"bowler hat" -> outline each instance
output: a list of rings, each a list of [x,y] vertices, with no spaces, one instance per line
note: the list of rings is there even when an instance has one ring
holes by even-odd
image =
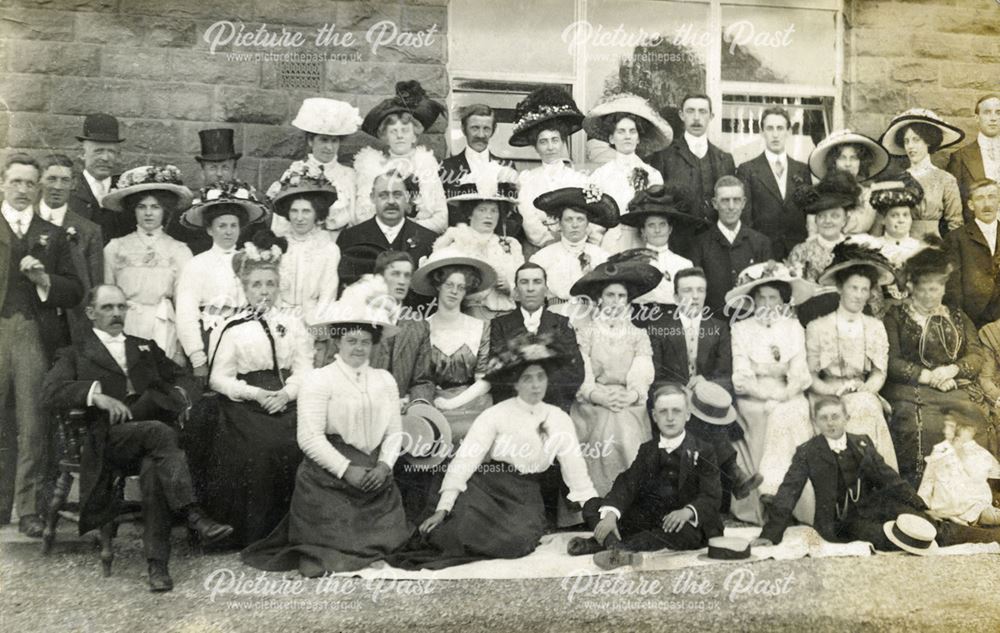
[[[114,143],[122,143],[126,139],[120,138],[118,120],[112,115],[102,113],[88,114],[84,120],[82,135],[76,137],[78,141],[83,141],[87,140],[99,142]]]
[[[201,152],[195,160],[214,162],[232,159],[237,160],[242,157],[242,153],[236,153],[234,145],[234,130],[226,128],[205,129],[198,132],[200,140]]]

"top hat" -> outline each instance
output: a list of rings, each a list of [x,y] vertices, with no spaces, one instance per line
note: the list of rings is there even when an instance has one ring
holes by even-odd
[[[112,115],[102,113],[88,114],[84,119],[82,135],[76,137],[78,141],[83,141],[87,140],[91,141],[111,143],[122,143],[126,139],[120,138],[118,120]]]
[[[732,397],[726,389],[719,385],[710,381],[702,380],[693,387],[691,395],[691,403],[695,416],[699,419],[710,424],[721,426],[728,425],[736,420],[736,411],[733,406]]]
[[[648,154],[661,150],[670,145],[673,139],[673,131],[669,124],[653,108],[647,100],[632,94],[622,93],[611,96],[594,106],[583,121],[583,127],[589,137],[605,141],[607,140],[602,124],[605,117],[618,113],[627,114],[640,119],[646,124],[646,128],[640,138],[644,152]]]
[[[872,155],[873,161],[866,178],[874,178],[889,165],[889,156],[887,151],[875,140],[867,136],[853,132],[847,129],[832,132],[818,144],[809,156],[808,163],[811,171],[816,177],[821,179],[825,177],[827,172],[826,163],[827,155],[836,148],[845,145],[859,145],[865,147]]]
[[[925,555],[937,552],[938,546],[935,540],[937,533],[933,524],[923,517],[913,514],[900,514],[895,521],[888,521],[883,524],[883,532],[889,540],[903,550],[916,555]]]
[[[409,113],[420,122],[425,130],[429,129],[438,118],[447,111],[444,105],[429,98],[420,83],[415,80],[396,82],[395,90],[396,96],[378,103],[364,118],[362,125],[362,130],[372,136],[377,137],[379,127],[384,119],[392,114]]]
[[[203,161],[214,162],[228,160],[237,160],[242,157],[242,153],[235,152],[234,143],[234,130],[226,128],[205,129],[198,132],[201,148],[201,153],[195,157],[199,162]]]

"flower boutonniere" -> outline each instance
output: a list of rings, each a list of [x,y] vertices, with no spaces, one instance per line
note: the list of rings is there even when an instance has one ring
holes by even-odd
[[[282,324],[278,324],[276,328],[277,334],[278,332],[279,337],[283,337],[285,336],[287,331],[286,327]]]
[[[638,167],[633,169],[628,179],[629,183],[634,191],[636,192],[644,190],[649,186],[649,174],[643,168]]]
[[[510,255],[511,253],[511,247],[509,242],[509,238],[505,237],[500,237],[499,242],[505,254]]]
[[[138,345],[138,350],[142,352],[150,352],[150,349],[149,345],[145,344],[142,344]]]
[[[407,248],[412,249],[416,249],[416,248],[418,244],[416,240],[412,237],[408,237],[405,241]]]
[[[695,450],[694,451],[688,450],[687,453],[692,460],[694,466],[697,466],[700,453],[699,451]]]
[[[37,259],[41,259],[48,247],[50,239],[49,233],[43,233],[31,248],[30,250],[30,254]]]
[[[79,237],[76,227],[70,226],[65,229],[68,241],[72,244],[78,243]]]

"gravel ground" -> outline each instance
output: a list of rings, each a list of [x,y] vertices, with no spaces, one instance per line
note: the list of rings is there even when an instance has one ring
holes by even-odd
[[[264,575],[269,582],[288,580],[292,595],[237,595],[206,590],[206,580],[217,570],[228,569],[253,584],[261,573],[242,565],[234,553],[195,554],[178,535],[170,569],[177,586],[172,593],[156,595],[147,592],[140,540],[124,528],[117,541],[114,576],[101,578],[95,549],[89,541],[60,541],[50,559],[42,559],[37,542],[6,542],[0,551],[0,631],[98,633],[115,631],[173,633],[295,631],[488,631],[658,631],[682,627],[686,631],[910,631],[1000,631],[1000,559],[993,555],[922,558],[898,554],[859,559],[825,559],[710,566],[682,572],[645,572],[606,577],[598,587],[594,578],[509,581],[386,582],[373,585],[352,578],[325,585],[319,580],[301,580],[296,573]],[[731,596],[734,587],[749,589]]]

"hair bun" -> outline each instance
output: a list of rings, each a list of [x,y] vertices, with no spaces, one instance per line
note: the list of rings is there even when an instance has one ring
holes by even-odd
[[[250,241],[259,251],[264,251],[269,250],[274,246],[278,247],[282,253],[286,253],[288,249],[288,242],[286,238],[277,236],[269,229],[265,228],[254,233]]]

